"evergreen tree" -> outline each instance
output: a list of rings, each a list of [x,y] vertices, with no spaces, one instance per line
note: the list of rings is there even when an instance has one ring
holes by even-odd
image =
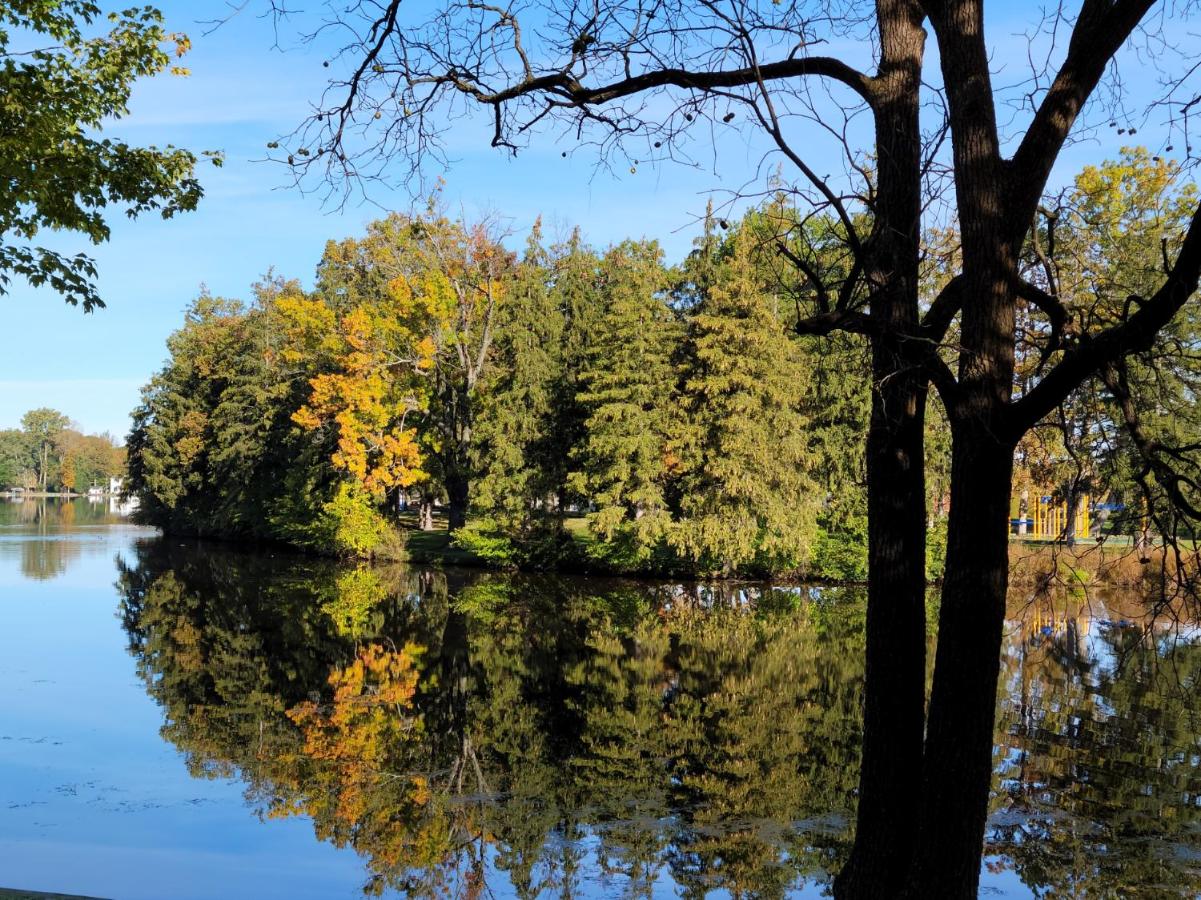
[[[671,534],[671,543],[705,569],[731,572],[753,561],[768,569],[800,563],[809,553],[820,498],[808,471],[813,461],[807,433],[809,424],[796,399],[807,392],[810,378],[796,347],[786,333],[777,309],[778,298],[758,282],[748,233],[741,233],[733,242],[733,255],[722,267],[691,319],[682,400],[684,419],[680,443],[682,462],[680,518]]]
[[[610,250],[601,262],[606,306],[582,376],[584,389],[577,397],[589,411],[586,440],[575,451],[576,468],[572,484],[596,506],[589,526],[626,560],[643,559],[665,537],[670,525],[667,491],[673,464],[668,448],[675,379],[674,355],[681,333],[679,320],[664,298],[669,279],[658,243],[626,241]]]
[[[868,427],[871,393],[869,348],[861,335],[835,333],[824,337],[798,336],[793,344],[808,375],[808,390],[797,392],[812,458],[807,467],[821,502],[808,570],[828,577],[863,580],[867,572],[867,517],[865,456],[862,438]],[[747,213],[734,234],[747,234],[759,283],[786,301],[778,305],[779,320],[791,331],[797,319],[797,299],[804,303],[817,288],[809,272],[826,284],[843,284],[853,263],[846,250],[844,225],[832,217],[803,217],[789,194],[781,192]],[[730,254],[732,240],[726,240],[723,253]],[[803,260],[804,271],[793,262]]]
[[[552,386],[551,421],[543,448],[542,458],[548,467],[545,474],[557,497],[560,510],[586,502],[586,498],[571,487],[571,459],[585,441],[590,410],[581,398],[585,390],[584,376],[589,366],[590,348],[598,333],[603,309],[599,258],[593,249],[584,244],[580,231],[576,227],[567,241],[552,248],[550,268],[550,296],[562,322],[559,355],[559,370]]]
[[[309,370],[286,362],[278,344],[283,327],[273,306],[280,290],[297,291],[295,285],[268,282],[258,286],[255,305],[203,295],[189,309],[184,327],[169,338],[170,362],[145,386],[128,441],[129,489],[140,498],[142,517],[172,533],[286,539],[301,544],[314,542],[313,526],[334,479],[328,460],[329,448],[302,433],[290,418],[306,397]]]
[[[729,245],[715,230],[718,223],[713,214],[713,206],[711,200],[707,207],[701,235],[694,242],[694,248],[680,268],[680,278],[673,288],[673,305],[679,310],[691,310],[701,303],[716,282],[722,259],[728,254]],[[721,219],[721,226],[726,229],[729,225]]]
[[[498,312],[493,364],[486,388],[482,391],[476,436],[481,473],[474,504],[510,527],[525,528],[538,511],[547,512],[558,489],[553,428],[555,388],[561,372],[561,345],[565,319],[551,292],[548,277],[549,256],[543,246],[540,220],[529,236],[526,251],[514,277],[509,296]]]

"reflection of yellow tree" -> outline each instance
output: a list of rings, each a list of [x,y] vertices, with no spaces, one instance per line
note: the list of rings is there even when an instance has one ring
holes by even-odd
[[[377,643],[362,648],[348,666],[334,670],[328,679],[334,695],[328,704],[307,701],[288,710],[288,717],[303,731],[303,752],[294,771],[307,775],[296,782],[296,799],[273,808],[272,815],[306,814],[312,818],[319,837],[341,846],[349,844],[368,856],[375,877],[369,888],[379,891],[392,884],[391,875],[415,869],[435,869],[449,851],[449,827],[426,776],[412,771],[423,728],[413,704],[420,676],[418,662],[424,649],[410,642],[397,652]]]
[[[322,610],[332,619],[339,634],[358,638],[370,630],[370,622],[388,595],[387,588],[378,570],[368,566],[359,567],[339,574],[336,580],[333,596],[322,605]]]

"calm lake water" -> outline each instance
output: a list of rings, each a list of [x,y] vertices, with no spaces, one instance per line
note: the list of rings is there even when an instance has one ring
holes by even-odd
[[[367,890],[389,896],[823,896],[849,845],[858,753],[863,608],[855,592],[751,589],[724,592],[641,584],[357,567],[156,537],[97,504],[28,502],[0,507],[0,886],[116,898],[353,898]],[[987,896],[1197,896],[1201,891],[1201,648],[1192,629],[1144,622],[1130,599],[1097,596],[1014,602],[1006,641],[983,889]]]

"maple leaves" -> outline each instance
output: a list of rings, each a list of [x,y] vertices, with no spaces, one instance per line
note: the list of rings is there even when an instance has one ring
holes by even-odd
[[[416,428],[407,424],[407,416],[427,406],[425,374],[431,368],[434,349],[427,316],[414,309],[411,289],[402,279],[394,279],[389,288],[376,302],[356,306],[340,317],[326,304],[316,299],[286,298],[277,304],[292,340],[285,357],[299,363],[308,354],[320,355],[327,370],[311,377],[309,401],[292,415],[293,422],[310,431],[328,424],[337,431],[336,449],[330,460],[335,468],[348,474],[365,493],[379,502],[392,488],[412,486],[425,478]]]
[[[311,781],[304,783],[303,800],[274,808],[273,815],[305,814],[312,818],[319,836],[369,852],[374,870],[382,873],[436,865],[449,850],[447,819],[439,814],[429,779],[420,774],[409,774],[409,756],[420,748],[424,728],[413,702],[421,674],[418,666],[425,649],[411,641],[398,650],[376,643],[361,648],[350,665],[332,670],[328,680],[334,696],[328,705],[307,701],[288,710],[287,717],[301,729],[303,740],[302,758],[315,762]],[[368,893],[383,889],[382,881],[367,885]]]
[[[276,302],[290,340],[284,357],[296,363],[315,363],[308,400],[291,417],[303,429],[333,428],[337,438],[330,462],[377,504],[394,488],[407,488],[429,479],[426,451],[439,449],[448,437],[431,411],[450,376],[436,376],[440,364],[448,372],[466,368],[470,389],[487,353],[493,308],[506,291],[502,280],[508,257],[481,226],[471,228],[432,214],[427,218],[407,220],[397,215],[373,224],[366,237],[329,244],[321,266],[319,289],[313,297],[285,297]]]
[[[36,287],[44,285],[87,312],[102,307],[95,260],[82,253],[68,254],[48,246],[27,243],[42,233],[68,231],[98,246],[111,238],[110,213],[120,207],[130,219],[151,211],[165,218],[195,209],[204,192],[196,175],[197,154],[174,146],[134,145],[109,135],[115,123],[127,117],[134,85],[141,79],[165,73],[186,74],[186,69],[172,63],[191,48],[186,35],[165,32],[162,13],[152,7],[131,8],[102,17],[100,5],[86,0],[10,0],[0,6],[0,103],[3,107],[4,185],[0,200],[0,295],[8,292],[14,274]],[[224,156],[215,152],[202,153],[215,165],[221,165]]]

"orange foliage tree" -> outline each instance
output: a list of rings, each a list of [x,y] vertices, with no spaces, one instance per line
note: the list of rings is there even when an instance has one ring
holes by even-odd
[[[328,681],[334,696],[327,705],[306,700],[286,713],[303,732],[303,749],[293,770],[303,788],[292,802],[279,803],[271,813],[275,816],[302,814],[312,818],[319,838],[342,846],[349,845],[370,857],[373,879],[366,891],[378,893],[413,869],[436,869],[449,854],[451,827],[426,776],[414,772],[423,734],[422,722],[413,705],[420,677],[419,662],[425,649],[411,642],[397,651],[376,643],[362,648],[348,666],[332,670]]]

